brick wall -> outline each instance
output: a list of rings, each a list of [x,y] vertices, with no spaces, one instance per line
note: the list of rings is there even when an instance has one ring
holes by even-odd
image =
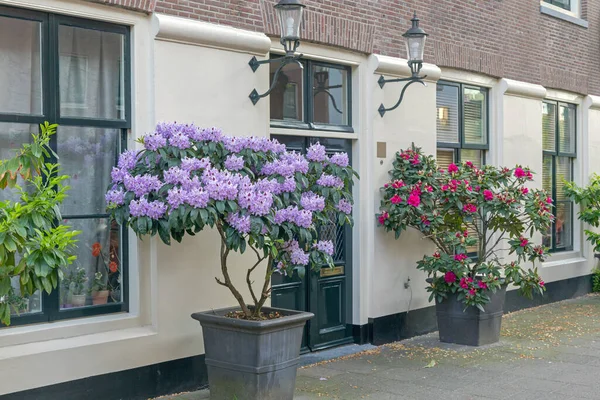
[[[590,93],[600,95],[600,0],[583,0],[582,14],[589,22],[588,29],[540,13],[539,0],[412,0],[408,1],[390,0],[303,0],[307,7],[303,36],[306,40],[334,45],[363,52],[406,57],[402,34],[408,27],[412,11],[416,10],[421,20],[421,24],[430,35],[426,51],[426,62],[478,72],[494,76],[520,80],[585,94]],[[274,35],[278,35],[278,28],[274,20],[272,6],[276,0],[156,0],[156,12],[201,20]]]

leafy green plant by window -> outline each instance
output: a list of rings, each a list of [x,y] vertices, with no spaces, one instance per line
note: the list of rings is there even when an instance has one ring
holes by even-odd
[[[565,185],[565,194],[577,204],[582,207],[578,215],[578,219],[594,228],[600,227],[600,175],[594,174],[590,179],[589,185],[583,187],[579,187],[573,182],[567,182]],[[600,252],[600,233],[594,231],[590,229],[585,229],[585,233],[588,241],[592,243],[595,252]]]
[[[57,225],[57,221],[62,221],[59,206],[65,198],[68,187],[62,183],[69,177],[59,174],[59,164],[47,161],[56,156],[49,147],[50,138],[56,131],[57,125],[51,125],[47,122],[41,125],[41,133],[32,135],[32,143],[23,145],[13,158],[0,161],[0,190],[14,189],[19,195],[19,201],[0,201],[0,321],[6,325],[10,324],[11,299],[15,299],[15,290],[11,283],[14,278],[18,278],[20,297],[28,297],[38,290],[50,293],[58,284],[63,275],[62,267],[72,263],[76,257],[72,254],[76,241],[75,237],[81,232],[71,230],[67,225]],[[22,178],[22,184],[17,181]]]

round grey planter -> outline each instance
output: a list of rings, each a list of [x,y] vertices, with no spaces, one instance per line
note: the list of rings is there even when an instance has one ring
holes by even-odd
[[[485,312],[481,312],[478,308],[470,306],[465,309],[465,305],[462,301],[458,301],[458,295],[450,293],[447,298],[440,302],[436,302],[436,314],[440,341],[445,342],[473,346],[480,346],[498,342],[500,338],[500,332],[506,292],[506,285],[504,285],[494,293],[489,292],[490,302],[484,306]]]
[[[239,309],[235,307],[192,314],[192,318],[198,320],[202,326],[211,399],[222,400],[293,400],[300,347],[305,323],[309,319],[313,317],[312,313],[263,307],[264,312],[277,311],[285,316],[278,319],[263,321],[251,321],[227,318],[223,315]]]

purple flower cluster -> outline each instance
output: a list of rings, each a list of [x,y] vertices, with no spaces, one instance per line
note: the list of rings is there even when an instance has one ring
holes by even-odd
[[[159,201],[148,202],[146,198],[142,198],[140,199],[131,201],[129,208],[130,214],[134,217],[141,217],[146,216],[152,219],[157,220],[161,218],[165,213],[167,209],[167,205]]]
[[[345,199],[341,199],[337,205],[336,208],[340,211],[346,214],[351,214],[352,210],[352,204],[346,200]]]
[[[317,184],[326,187],[342,188],[344,187],[344,183],[342,179],[336,176],[326,174],[322,174],[320,178],[317,180]]]
[[[127,170],[121,168],[113,167],[111,173],[111,175],[112,183],[116,184],[120,183],[124,183],[123,182],[126,176],[130,176]]]
[[[243,177],[238,174],[232,174],[231,172],[219,170],[215,168],[207,168],[202,175],[202,182],[205,186],[205,190],[209,193],[211,199],[216,200],[236,200],[238,193],[238,185]]]
[[[125,200],[125,194],[121,188],[117,189],[109,190],[105,195],[105,200],[108,206],[116,206],[123,205]]]
[[[195,208],[205,208],[210,200],[209,195],[207,192],[200,188],[191,188],[189,191],[184,188],[173,188],[168,191],[167,197],[167,201],[172,210],[177,209],[180,205],[187,204]]]
[[[126,190],[134,193],[137,197],[141,197],[149,193],[154,191],[158,191],[163,185],[163,184],[158,177],[148,174],[135,176],[126,175],[123,180],[124,185]]]
[[[130,171],[134,169],[136,164],[137,158],[137,151],[133,150],[128,150],[124,152],[119,156],[118,165],[117,163],[119,169]]]
[[[325,204],[325,198],[314,193],[309,191],[302,194],[300,202],[303,208],[310,211],[323,211]]]
[[[244,168],[244,161],[243,157],[239,157],[234,155],[229,155],[226,159],[224,163],[225,168],[231,171],[238,171]]]
[[[304,265],[302,266],[308,265],[309,261],[309,254],[305,252],[300,248],[299,244],[296,240],[292,240],[285,243],[283,247],[284,250],[289,253],[291,263],[294,265]]]
[[[152,151],[156,151],[160,148],[165,147],[167,143],[166,137],[157,133],[150,133],[152,134],[145,135],[143,139],[144,144],[145,148]]]
[[[332,241],[328,240],[329,241],[320,241],[314,244],[313,248],[318,250],[331,256],[333,255],[334,251],[334,247]]]
[[[331,156],[329,160],[331,164],[333,164],[337,165],[341,167],[347,167],[349,164],[349,158],[347,153],[336,153]]]
[[[326,148],[319,143],[316,143],[308,148],[306,156],[307,159],[314,162],[322,162],[326,160],[327,160]]]
[[[277,210],[275,214],[275,223],[280,224],[284,222],[289,222],[301,227],[305,228],[309,228],[312,224],[312,211],[306,210],[299,210],[297,206],[290,206],[284,209]]]
[[[185,157],[181,161],[181,169],[186,170],[184,171],[190,172],[211,167],[210,160],[206,157],[201,159]]]
[[[280,157],[281,162],[289,164],[293,166],[294,172],[299,172],[305,174],[308,172],[309,167],[309,163],[305,157],[300,154],[296,152],[284,152]]]
[[[183,169],[178,167],[172,167],[163,173],[163,177],[166,184],[182,184],[190,179],[190,175],[189,171]]]
[[[234,214],[233,213],[228,215],[227,222],[239,233],[243,235],[249,233],[251,228],[251,224],[250,215],[243,216],[238,213]]]
[[[185,133],[179,132],[175,132],[169,139],[169,144],[180,149],[187,149],[191,147],[191,143],[189,137],[184,134]]]
[[[233,153],[238,153],[245,149],[249,149],[253,151],[266,153],[271,152],[279,154],[285,152],[285,145],[280,144],[277,140],[272,140],[262,137],[253,137],[224,137],[222,142],[227,150]]]

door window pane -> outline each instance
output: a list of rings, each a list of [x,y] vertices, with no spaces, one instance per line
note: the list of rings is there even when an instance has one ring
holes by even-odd
[[[42,79],[41,56],[41,26],[40,22],[0,16],[0,72],[0,87],[2,91],[0,98],[0,113],[12,113],[42,115]]]
[[[109,119],[125,119],[125,114],[123,105],[124,87],[124,35],[116,33],[61,25],[58,32],[59,52],[60,114],[64,117],[75,117]]]
[[[556,106],[555,104],[543,102],[542,105],[542,130],[543,150],[548,151],[555,151],[556,149],[555,140],[556,136]]]
[[[574,107],[559,105],[559,152],[566,153],[575,153],[575,128],[576,115]]]
[[[65,276],[60,285],[60,301],[61,309],[72,308],[122,302],[121,283],[121,266],[120,229],[113,220],[112,224],[109,218],[99,218],[97,219],[78,219],[64,220],[64,223],[82,232],[78,237],[77,260],[65,270]]]
[[[459,88],[456,86],[437,84],[437,94],[436,98],[437,114],[436,124],[437,128],[437,141],[444,143],[459,143]]]
[[[119,130],[102,128],[59,126],[57,136],[57,149],[63,173],[70,176],[68,183],[70,187],[67,197],[60,208],[65,215],[101,214],[106,213],[104,194],[110,183],[111,170],[117,157],[118,149]]]
[[[483,89],[465,87],[463,94],[464,120],[464,139],[466,144],[486,144],[487,140],[487,92]]]
[[[348,125],[347,110],[348,106],[347,97],[348,90],[347,83],[347,70],[316,65],[313,67],[313,122],[320,123],[340,125]]]
[[[281,120],[304,121],[303,99],[304,97],[303,90],[303,69],[296,63],[292,63],[285,66],[280,73],[275,86],[269,97],[270,101],[270,109],[271,119]],[[270,65],[270,81],[272,82],[276,70],[279,66],[276,62]]]

